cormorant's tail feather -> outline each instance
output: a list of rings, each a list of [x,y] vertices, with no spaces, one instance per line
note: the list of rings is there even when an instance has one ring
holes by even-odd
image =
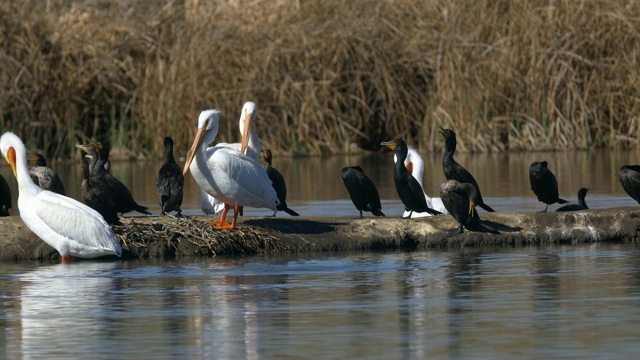
[[[283,211],[292,216],[299,216],[299,214],[293,210],[287,207],[283,209]]]
[[[372,214],[376,216],[385,216],[385,214],[379,209],[371,209]]]
[[[147,212],[147,207],[139,205],[136,204],[136,205],[133,210],[134,210],[140,213],[147,215],[152,215],[148,210]]]
[[[561,198],[558,198],[557,201],[557,203],[562,204],[567,203],[568,201]]]
[[[488,212],[495,212],[495,210],[494,210],[489,206],[484,203],[481,203],[476,205],[487,211]]]
[[[427,212],[432,215],[442,215],[443,213],[434,209],[432,209],[427,207],[426,212]]]

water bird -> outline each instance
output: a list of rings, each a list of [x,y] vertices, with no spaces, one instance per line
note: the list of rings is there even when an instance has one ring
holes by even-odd
[[[440,189],[440,196],[446,208],[451,216],[458,222],[459,227],[446,236],[453,236],[462,233],[465,228],[469,230],[494,233],[499,234],[498,231],[482,223],[478,214],[475,208],[480,198],[476,188],[473,184],[467,183],[461,183],[455,180],[449,180],[441,184]]]
[[[422,187],[427,204],[429,207],[446,214],[447,210],[442,202],[441,198],[437,197],[431,198],[424,189],[423,181],[424,173],[424,162],[417,150],[409,146],[408,148],[407,157],[404,162],[405,166]],[[414,218],[433,216],[427,212],[416,212],[404,211],[403,216],[405,218],[409,217]],[[397,158],[394,154],[394,163],[397,162]]]
[[[363,211],[371,212],[374,216],[385,216],[381,209],[381,201],[376,187],[372,181],[364,173],[363,169],[359,166],[349,166],[343,168],[341,171],[341,176],[352,201],[356,208],[360,213],[360,218],[363,217]]]
[[[9,185],[4,177],[0,174],[0,217],[10,216],[9,211],[11,208],[11,191]]]
[[[5,132],[0,139],[0,150],[5,158],[9,162],[18,183],[19,194],[18,199],[18,207],[22,220],[36,235],[59,252],[62,262],[71,262],[71,257],[92,258],[107,255],[115,255],[120,256],[122,251],[111,228],[99,213],[76,200],[41,188],[35,185],[29,175],[27,167],[26,150],[24,144],[20,138],[11,132]]]
[[[418,181],[411,174],[404,164],[409,149],[403,139],[396,139],[388,142],[383,142],[380,144],[390,148],[394,153],[397,160],[394,164],[394,179],[397,192],[401,200],[405,206],[405,210],[409,212],[409,218],[413,212],[427,212],[433,215],[439,215],[443,213],[433,209],[428,206],[423,190]]]
[[[92,175],[93,173],[93,169],[98,160],[97,151],[103,147],[101,142],[92,137],[88,144],[79,144],[75,147],[80,149],[85,153],[91,154],[89,165],[89,170]],[[103,167],[106,171],[110,171],[111,164],[108,158],[104,163]]]
[[[118,179],[114,176],[105,168],[105,164],[109,161],[109,146],[105,145],[99,148],[90,145],[87,149],[88,151],[86,156],[90,158],[97,156],[97,160],[91,168],[90,174],[92,178],[91,181],[97,186],[101,187],[101,190],[109,194],[112,198],[118,212],[122,214],[134,211],[151,216],[151,213],[147,211],[147,207],[137,204],[128,188]]]
[[[208,223],[219,229],[235,229],[240,206],[249,206],[259,208],[268,208],[275,212],[279,203],[277,196],[266,173],[259,163],[244,154],[249,139],[243,137],[240,151],[226,146],[218,146],[208,147],[216,138],[219,128],[219,111],[214,109],[202,111],[198,119],[198,129],[192,146],[187,155],[187,160],[184,167],[183,175],[190,171],[199,186],[210,195],[225,204],[220,220]],[[234,206],[234,216],[231,224],[227,223],[225,219],[230,206]]]
[[[445,151],[443,157],[443,168],[446,180],[455,180],[461,183],[471,183],[476,189],[478,197],[478,202],[476,205],[489,212],[495,212],[492,208],[484,203],[479,186],[477,182],[471,173],[458,163],[455,161],[454,156],[457,144],[456,134],[453,130],[440,128],[439,131],[443,136],[445,140]]]
[[[81,195],[85,204],[98,212],[108,224],[121,224],[119,220],[117,209],[111,195],[107,190],[108,187],[100,186],[100,183],[95,183],[95,179],[91,176],[89,171],[90,165],[88,158],[83,156],[81,159],[81,166],[83,178],[81,185]]]
[[[156,179],[156,183],[158,192],[161,209],[161,215],[175,210],[179,216],[181,213],[181,206],[183,199],[184,177],[182,170],[175,160],[173,151],[174,145],[174,140],[170,137],[164,137],[165,155],[165,161],[160,169]]]
[[[564,205],[559,208],[556,210],[557,212],[568,211],[574,211],[585,210],[589,209],[585,201],[585,197],[589,189],[585,188],[580,188],[578,192],[578,204],[570,204]]]
[[[640,165],[622,165],[618,170],[618,178],[623,188],[628,195],[639,203],[640,203]]]
[[[547,167],[548,163],[545,161],[540,162],[534,162],[530,165],[529,174],[531,189],[537,197],[538,200],[546,204],[546,206],[543,212],[547,212],[549,205],[555,203],[563,204],[568,202],[567,201],[559,197],[557,180],[554,174]]]
[[[65,195],[65,189],[63,183],[55,171],[48,167],[45,157],[39,153],[34,153],[27,156],[28,168],[29,173],[34,183],[43,189],[55,192],[62,195]]]
[[[241,142],[237,143],[219,143],[215,146],[225,146],[242,152],[250,158],[258,162],[261,155],[261,143],[258,135],[253,129],[253,125],[258,115],[258,110],[257,106],[254,102],[248,101],[243,106],[239,121],[239,130],[241,138]],[[206,214],[216,214],[224,209],[224,204],[208,194],[203,190],[199,188],[199,203],[202,207],[202,211]],[[244,141],[247,145],[243,151],[242,144]],[[242,215],[242,207],[239,207],[240,215]]]
[[[289,208],[287,204],[286,205],[287,189],[286,184],[283,176],[276,168],[272,167],[272,153],[270,149],[265,149],[262,153],[263,158],[266,164],[265,164],[264,168],[270,180],[280,202],[280,203],[277,207],[277,211],[283,211],[292,216],[299,216],[299,214],[293,210]],[[276,214],[274,211],[274,216]]]

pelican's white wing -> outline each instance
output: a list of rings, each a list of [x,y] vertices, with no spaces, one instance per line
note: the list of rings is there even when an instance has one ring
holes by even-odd
[[[112,230],[99,213],[85,205],[71,198],[48,191],[41,191],[30,199],[29,203],[19,207],[24,222],[40,237],[63,254],[67,253],[72,256],[90,258],[110,254],[121,255],[121,248],[116,241]]]
[[[431,198],[424,189],[423,181],[424,169],[424,161],[415,148],[408,147],[408,152],[404,163],[407,167],[411,162],[411,171],[412,175],[419,183],[423,190],[424,195],[427,201],[427,205],[431,208],[441,212],[444,214],[449,214],[444,205],[439,197]],[[411,213],[411,218],[416,218],[432,216],[432,214],[425,212],[424,213],[404,211],[403,217],[408,217]],[[398,161],[394,154],[394,163]]]
[[[279,201],[268,176],[262,167],[254,160],[229,147],[216,147],[208,148],[205,155],[206,161],[206,168],[210,170],[204,177],[210,177],[209,185],[214,192],[209,194],[225,203],[232,204],[236,203],[242,206],[247,206],[259,208],[268,208],[275,211]],[[202,188],[209,193],[207,188]]]

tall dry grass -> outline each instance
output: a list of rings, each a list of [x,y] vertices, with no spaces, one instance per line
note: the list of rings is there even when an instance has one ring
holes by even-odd
[[[11,130],[28,139],[29,147],[43,149],[52,157],[66,157],[75,152],[73,145],[91,135],[110,142],[119,157],[161,156],[163,136],[174,136],[179,154],[185,152],[193,138],[198,112],[213,106],[222,110],[221,141],[236,141],[239,112],[244,101],[251,100],[259,104],[260,114],[256,127],[266,147],[287,152],[318,154],[346,152],[350,143],[375,151],[381,142],[398,136],[423,149],[437,150],[442,147],[437,127],[451,127],[458,133],[460,151],[489,151],[637,146],[640,139],[639,101],[640,5],[630,1],[598,0],[513,1],[509,0],[452,1],[448,0],[274,1],[263,0],[175,1],[79,1],[5,0],[0,5],[0,131]]]

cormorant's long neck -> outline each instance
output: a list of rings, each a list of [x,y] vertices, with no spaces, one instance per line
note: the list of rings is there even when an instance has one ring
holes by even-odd
[[[579,206],[585,208],[587,207],[585,200],[585,195],[587,194],[580,193],[578,198]]]
[[[173,146],[167,146],[165,149],[165,162],[168,163],[174,163],[175,161],[175,159],[173,153]]]
[[[395,156],[396,154],[396,160],[397,160],[394,165],[395,166],[396,174],[401,174],[404,172],[408,172],[404,164],[407,156],[406,150],[405,152],[400,151],[396,151]]]
[[[454,163],[454,158],[453,158],[456,148],[456,139],[452,137],[449,137],[445,142],[445,150],[443,158],[443,164],[446,168],[449,164]]]

